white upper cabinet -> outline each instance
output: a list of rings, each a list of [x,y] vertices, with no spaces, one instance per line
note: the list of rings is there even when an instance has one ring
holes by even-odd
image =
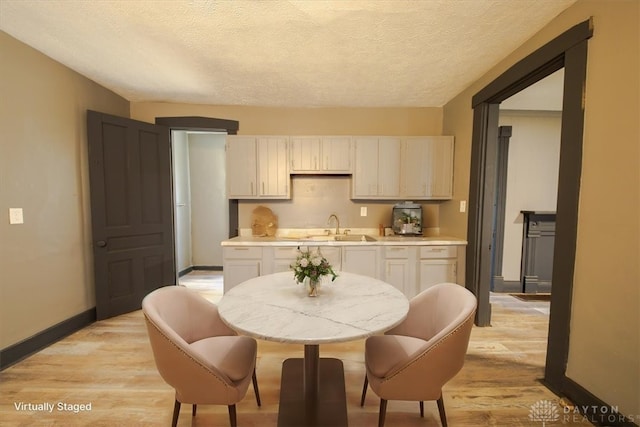
[[[392,138],[387,137],[383,138],[379,138],[378,143],[379,156],[378,161],[378,196],[385,198],[397,198],[400,194],[400,173],[401,169],[400,140],[397,138]]]
[[[290,199],[290,174],[352,174],[352,199],[387,200],[446,200],[452,198],[453,186],[453,172],[454,140],[452,136],[422,136],[410,137],[364,136],[227,136],[227,167],[228,197],[232,199]]]
[[[253,198],[257,197],[257,163],[256,138],[252,137],[226,136],[226,172],[227,190],[228,198]]]
[[[365,197],[373,197],[377,196],[377,186],[378,142],[377,138],[372,137],[368,138],[354,138],[354,170],[352,182],[352,198]]]
[[[257,141],[258,165],[258,193],[260,197],[269,198],[290,198],[290,184],[288,154],[288,142],[286,137],[258,137]]]
[[[453,195],[453,170],[454,148],[454,138],[451,136],[441,136],[437,137],[430,137],[430,149],[431,169],[429,186],[430,192],[427,196],[436,199],[451,199]]]
[[[279,199],[285,199],[290,198],[288,147],[288,141],[286,137],[270,136],[250,137],[240,136],[227,136],[227,156],[226,171],[227,175],[228,197],[232,199],[254,199],[258,198]]]
[[[355,164],[352,185],[352,199],[397,199],[400,195],[400,173],[401,169],[400,158],[400,138],[390,137],[355,137],[354,142],[354,160]]]
[[[434,137],[418,137],[404,138],[402,142],[402,167],[401,171],[402,181],[402,197],[409,199],[452,199],[453,157],[454,142],[452,136],[436,136]]]
[[[347,136],[326,137],[312,136],[301,136],[299,137],[291,137],[290,147],[291,159],[291,173],[338,174],[349,174],[352,172],[351,163],[351,137]]]

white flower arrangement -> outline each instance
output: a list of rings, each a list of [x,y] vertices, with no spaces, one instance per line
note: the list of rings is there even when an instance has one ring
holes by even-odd
[[[298,255],[295,262],[290,267],[294,272],[294,276],[297,283],[303,283],[307,276],[313,282],[318,281],[322,276],[331,275],[333,281],[337,276],[330,264],[322,255],[319,248],[313,252],[309,249],[305,250],[298,249]]]

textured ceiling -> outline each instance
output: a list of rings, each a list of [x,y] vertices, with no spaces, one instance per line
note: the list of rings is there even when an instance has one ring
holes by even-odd
[[[230,105],[311,107],[336,106],[371,107],[413,107],[442,106],[476,80],[576,0],[509,0],[275,1],[83,0],[0,0],[0,29],[131,101],[158,101]]]

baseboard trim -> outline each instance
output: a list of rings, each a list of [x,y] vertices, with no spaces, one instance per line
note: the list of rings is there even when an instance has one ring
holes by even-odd
[[[634,421],[638,421],[638,415],[626,416],[617,412],[617,406],[608,404],[595,396],[576,382],[565,376],[564,381],[564,393],[571,401],[580,412],[579,419],[581,420],[588,421],[597,426],[612,426],[639,427]]]
[[[516,281],[506,280],[501,276],[495,276],[493,284],[493,292],[504,293],[517,293],[522,292],[522,285],[520,281]]]
[[[182,277],[187,274],[193,271],[194,269],[193,267],[189,267],[183,270],[179,271],[178,276],[178,277]]]
[[[224,267],[220,266],[192,266],[182,270],[178,273],[178,277],[182,277],[187,274],[191,273],[193,271],[199,271],[197,270],[206,271],[222,271]]]
[[[193,270],[197,270],[214,271],[222,271],[224,267],[220,266],[193,266]]]
[[[559,408],[560,420],[565,424],[591,424],[597,426],[610,427],[638,427],[637,421],[639,420],[638,415],[625,415],[618,412],[616,405],[610,405],[595,396],[583,387],[564,375],[562,379],[562,391],[553,387],[543,379],[539,381],[559,397],[564,397],[570,402],[566,402],[574,405],[573,409],[569,407]]]
[[[36,352],[77,331],[95,322],[96,320],[96,308],[94,307],[88,310],[63,321],[40,332],[22,341],[0,350],[0,371],[22,360]]]

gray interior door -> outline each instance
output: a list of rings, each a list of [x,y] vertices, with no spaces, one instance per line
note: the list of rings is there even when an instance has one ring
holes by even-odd
[[[170,133],[167,127],[133,120],[88,110],[87,120],[92,226],[97,320],[104,319],[139,309],[144,295],[157,288],[175,283],[174,241],[173,234],[171,174]]]

